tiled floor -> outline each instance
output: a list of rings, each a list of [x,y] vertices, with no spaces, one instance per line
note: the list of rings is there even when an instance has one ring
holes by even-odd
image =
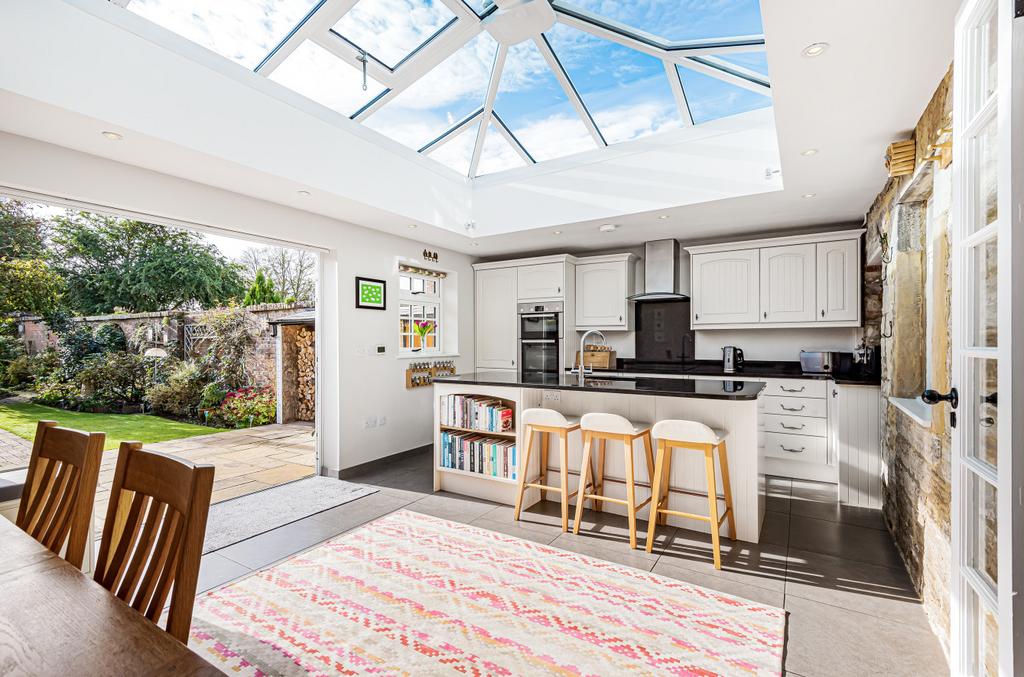
[[[8,431],[0,429],[0,472],[27,467],[31,454],[31,442],[20,437]]]
[[[200,577],[200,590],[211,589],[402,507],[614,561],[786,609],[789,613],[785,667],[787,674],[808,677],[820,675],[936,675],[949,673],[939,642],[931,632],[908,577],[876,511],[842,509],[835,503],[826,485],[772,478],[769,485],[771,496],[760,545],[724,542],[722,571],[713,569],[708,535],[683,529],[660,527],[655,552],[630,551],[625,517],[586,512],[580,536],[561,533],[557,505],[550,502],[528,512],[519,523],[512,520],[512,508],[444,493],[433,494],[429,454],[382,466],[351,480],[379,487],[379,492],[204,556]]]

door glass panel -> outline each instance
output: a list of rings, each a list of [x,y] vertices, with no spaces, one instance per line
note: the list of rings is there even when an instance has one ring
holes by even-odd
[[[973,172],[974,197],[977,205],[976,219],[969,231],[974,232],[996,220],[998,216],[998,181],[997,172],[998,168],[997,119],[994,115],[979,135],[972,139],[973,151],[976,162]]]
[[[970,279],[974,281],[974,297],[972,301],[973,326],[971,330],[974,347],[997,347],[998,244],[996,238],[974,247],[971,264]]]
[[[969,519],[967,538],[969,545],[968,562],[994,589],[998,583],[997,508],[997,489],[972,471],[966,470],[967,479],[966,496]]]
[[[997,617],[987,609],[973,590],[969,590],[965,610],[973,620],[972,624],[976,629],[973,643],[973,654],[971,658],[972,669],[971,674],[981,677],[995,677],[999,674],[998,667],[998,638],[999,630]]]
[[[965,413],[971,447],[968,451],[968,455],[973,456],[993,466],[997,466],[998,415],[998,384],[997,379],[998,361],[994,359],[986,359],[972,358],[970,367],[973,374],[973,381],[965,394],[968,399]]]
[[[994,8],[988,19],[979,29],[979,37],[984,57],[979,62],[983,70],[979,82],[983,96],[982,103],[995,93],[998,82],[998,71],[997,67],[998,57],[998,13]]]

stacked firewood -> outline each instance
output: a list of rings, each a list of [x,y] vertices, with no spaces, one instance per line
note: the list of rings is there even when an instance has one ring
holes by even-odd
[[[295,339],[297,362],[297,403],[296,419],[304,421],[314,421],[315,403],[316,386],[315,381],[316,367],[315,344],[315,332],[303,326],[297,333]]]

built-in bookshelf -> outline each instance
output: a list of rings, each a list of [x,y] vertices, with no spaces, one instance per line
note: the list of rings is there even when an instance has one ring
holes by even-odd
[[[448,394],[440,396],[438,425],[440,442],[437,471],[511,483],[518,482],[518,466],[519,462],[515,426],[515,402],[507,399],[477,395]]]

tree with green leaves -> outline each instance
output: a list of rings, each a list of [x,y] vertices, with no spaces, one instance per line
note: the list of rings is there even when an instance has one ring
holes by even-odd
[[[15,259],[41,259],[45,256],[46,221],[32,214],[28,205],[18,200],[0,197],[0,258]]]
[[[275,288],[273,280],[265,276],[264,271],[258,270],[252,283],[247,291],[243,301],[243,306],[250,306],[271,303],[280,303],[282,299],[281,295]]]
[[[0,317],[19,313],[48,316],[59,308],[65,292],[65,281],[48,266],[46,262],[38,259],[14,259],[0,258]]]
[[[52,258],[55,267],[68,283],[68,303],[74,310],[86,314],[100,314],[122,310],[128,312],[150,312],[179,309],[216,307],[243,297],[244,287],[239,266],[230,262],[198,234],[161,225],[80,212],[53,219]]]

